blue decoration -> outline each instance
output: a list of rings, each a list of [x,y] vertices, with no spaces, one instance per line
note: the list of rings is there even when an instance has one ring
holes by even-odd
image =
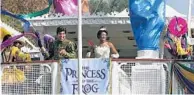
[[[157,50],[159,49],[159,45],[160,35],[163,30],[165,23],[165,4],[164,0],[129,0],[130,18],[132,29],[134,34],[138,49],[141,50]]]
[[[24,22],[23,28],[24,30],[24,32],[28,32],[30,27],[30,22],[26,20],[20,16],[19,15],[15,15],[11,13],[4,10],[1,10],[1,14],[10,16],[14,18],[18,19],[23,22]]]

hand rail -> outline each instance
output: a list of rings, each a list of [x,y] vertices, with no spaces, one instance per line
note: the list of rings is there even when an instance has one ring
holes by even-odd
[[[111,59],[111,61],[116,61],[121,62],[125,61],[138,62],[160,62],[158,63],[163,62],[194,62],[194,60],[189,60],[175,59],[136,59],[124,58],[121,58],[117,59]],[[14,62],[9,62],[1,63],[1,65],[18,64],[27,64],[25,63],[30,64],[30,63],[37,64],[42,64],[55,62],[59,62],[59,60],[45,60],[43,61],[38,61],[24,62],[20,61]]]

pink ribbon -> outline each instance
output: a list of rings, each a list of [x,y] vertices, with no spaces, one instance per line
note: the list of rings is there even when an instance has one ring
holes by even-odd
[[[78,14],[78,10],[77,6],[76,6],[74,1],[72,0],[54,0],[55,8],[56,13],[62,13],[66,15]]]

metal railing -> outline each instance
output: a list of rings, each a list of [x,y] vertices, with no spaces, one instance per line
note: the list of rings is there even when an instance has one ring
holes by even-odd
[[[177,60],[145,59],[113,59],[112,62],[112,66],[110,82],[111,87],[110,92],[111,95],[113,93],[116,94],[168,94],[169,92],[170,83],[170,79],[173,78],[172,87],[172,93],[175,94],[183,94],[184,92],[184,88],[182,88],[180,84],[176,79],[172,72],[172,75],[171,72],[171,65],[172,63],[176,63],[177,61],[181,62],[185,62],[185,64],[188,62],[193,62],[191,61],[181,60]],[[36,62],[28,63],[2,63],[1,68],[1,95],[4,94],[59,94],[60,90],[60,77],[58,77],[60,72],[59,68],[60,68],[59,62],[55,61],[34,61]]]
[[[57,62],[53,61],[36,61],[38,62],[26,63],[3,63],[1,66],[1,95],[4,94],[44,94],[54,94],[55,90],[55,86],[54,86],[56,79],[55,80],[57,73],[57,66],[56,68]]]
[[[171,62],[168,60],[145,60],[147,59],[142,60],[128,59],[124,59],[122,60],[114,60],[113,63],[113,69],[112,74],[113,72],[112,82],[113,88],[112,86],[113,92],[111,93],[124,94],[130,94],[128,93],[135,94],[164,94],[168,93],[168,81],[169,83],[168,76],[169,78],[168,68],[167,64]]]

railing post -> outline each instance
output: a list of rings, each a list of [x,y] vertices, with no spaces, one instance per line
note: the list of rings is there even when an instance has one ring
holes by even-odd
[[[2,77],[3,69],[2,71],[3,68],[1,64],[0,69],[0,76],[1,78],[0,79],[2,78],[1,75]],[[0,81],[0,95],[2,95],[2,85],[1,80]],[[2,64],[2,56],[0,54],[0,61]]]
[[[79,90],[78,88],[78,94],[81,95],[83,94],[82,89],[82,1],[80,0],[78,0],[78,74],[79,72],[78,77],[78,86]]]
[[[2,95],[2,86],[1,79],[2,81],[1,77],[2,79],[3,68],[1,64],[0,68],[1,66],[0,71],[0,78],[1,76],[0,81],[0,95]]]
[[[118,65],[116,61],[112,61],[111,65],[112,63],[112,74],[111,78],[112,82],[111,80],[112,86],[112,92],[111,90],[112,93],[111,94],[119,95],[119,82],[118,69],[117,70],[118,66]]]
[[[55,62],[51,65],[52,71],[52,94],[55,95],[59,93],[60,89],[60,79],[61,79],[59,74],[61,73],[59,71],[58,73],[59,67],[57,62]],[[59,75],[59,76],[58,77],[58,75]]]
[[[166,93],[166,88],[168,84],[166,84],[166,79],[168,79],[166,73],[165,69],[164,68],[165,65],[167,69],[168,68],[166,63],[162,63],[160,64],[161,72],[161,78],[162,82],[161,80],[162,84],[161,82],[162,86],[161,90],[162,90],[161,92],[163,95],[168,93]]]

